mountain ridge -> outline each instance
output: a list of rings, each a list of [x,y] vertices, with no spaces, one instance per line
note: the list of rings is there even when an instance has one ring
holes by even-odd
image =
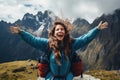
[[[103,22],[106,21],[109,23],[109,28],[102,31],[100,31],[100,33],[96,39],[95,39],[88,45],[84,48],[77,52],[81,55],[83,61],[85,70],[94,68],[98,69],[100,68],[110,70],[116,69],[116,70],[120,69],[120,58],[119,60],[120,54],[119,50],[120,46],[120,26],[119,28],[120,22],[120,17],[119,12],[120,14],[120,9],[118,9],[112,14],[106,15],[104,14],[101,16],[95,19],[92,24],[88,23],[89,22],[84,19],[78,18],[74,21],[73,20],[73,25],[75,25],[75,28],[71,33],[73,37],[77,37],[82,35],[87,32],[94,27],[98,25],[98,23],[102,20]],[[24,16],[22,20],[18,20],[14,23],[13,24],[5,22],[6,21],[0,21],[0,43],[0,63],[10,61],[21,60],[32,59],[36,60],[43,52],[40,51],[32,47],[26,43],[22,40],[21,39],[19,35],[11,34],[10,29],[9,31],[10,26],[17,24],[21,26],[19,27],[35,35],[37,35],[37,34],[33,32],[37,31],[40,27],[44,26],[42,31],[41,35],[38,35],[38,37],[46,37],[47,39],[47,33],[48,35],[47,29],[51,27],[52,23],[57,16],[55,16],[53,12],[49,11],[41,12],[41,11],[34,15],[27,13]],[[28,15],[29,17],[29,18],[27,17]]]

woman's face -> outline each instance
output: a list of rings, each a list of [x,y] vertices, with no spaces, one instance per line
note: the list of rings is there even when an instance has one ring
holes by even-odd
[[[63,26],[59,24],[57,26],[56,24],[54,35],[58,40],[62,41],[64,38],[65,34],[65,30]]]

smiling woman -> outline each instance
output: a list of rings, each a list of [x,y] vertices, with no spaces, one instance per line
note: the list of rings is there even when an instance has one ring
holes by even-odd
[[[72,28],[72,26],[69,22],[68,23],[66,19],[66,21],[62,20],[57,20],[59,21],[55,21],[53,25],[53,27],[49,33],[49,40],[50,38],[49,42],[50,48],[54,49],[55,53],[53,54],[55,54],[55,58],[58,64],[61,65],[60,60],[60,55],[61,57],[60,51],[62,48],[64,44],[65,51],[65,55],[66,57],[69,52],[70,54],[70,45],[73,39],[70,37],[69,30],[71,26]]]
[[[72,38],[69,33],[73,25],[67,20],[58,19],[53,22],[53,26],[49,33],[49,39],[43,38],[39,37],[41,38],[36,37],[29,33],[25,31],[20,29],[19,26],[13,26],[10,28],[12,33],[16,33],[20,35],[24,41],[25,41],[34,47],[41,50],[41,51],[45,52],[45,53],[48,57],[47,59],[43,58],[41,58],[43,63],[45,63],[44,61],[48,60],[47,66],[46,64],[40,64],[39,67],[41,68],[39,68],[43,73],[45,72],[49,72],[45,75],[45,80],[73,80],[73,77],[75,77],[75,75],[73,75],[72,68],[73,70],[72,64],[71,57],[73,57],[73,55],[76,55],[75,51],[81,48],[89,43],[96,37],[100,30],[107,28],[108,24],[107,22],[102,23],[101,21],[99,24],[99,25],[91,30],[86,34],[77,38]],[[43,71],[47,69],[50,69],[47,71]],[[41,75],[41,72],[40,73]]]

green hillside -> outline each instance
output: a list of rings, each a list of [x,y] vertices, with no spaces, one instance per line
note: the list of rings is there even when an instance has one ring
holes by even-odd
[[[4,63],[0,64],[0,80],[37,80],[38,73],[37,75],[37,73],[38,71],[36,67],[37,62],[32,60],[28,60],[26,61],[17,61]],[[120,80],[120,70],[116,71],[115,70],[113,71],[99,70],[89,70],[91,71],[87,71],[83,73],[88,74],[92,76],[93,76],[102,80]]]
[[[5,63],[0,64],[0,80],[37,80],[37,68],[36,70],[35,65],[38,63],[36,61],[32,61],[28,60],[30,61],[17,61]]]

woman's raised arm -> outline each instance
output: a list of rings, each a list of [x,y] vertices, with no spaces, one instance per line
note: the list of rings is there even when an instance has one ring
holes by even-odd
[[[81,36],[77,38],[75,38],[75,40],[72,47],[73,47],[73,51],[75,51],[84,46],[91,42],[97,35],[99,32],[99,31],[104,29],[108,27],[108,22],[106,22],[102,23],[102,21],[98,24],[99,25],[88,32],[88,33]]]
[[[25,42],[26,42],[32,46],[36,48],[41,50],[42,51],[46,51],[46,49],[48,45],[48,39],[44,38],[36,37],[30,33],[20,29],[19,26],[14,27],[16,26],[11,26],[10,29],[12,33],[19,34]]]

